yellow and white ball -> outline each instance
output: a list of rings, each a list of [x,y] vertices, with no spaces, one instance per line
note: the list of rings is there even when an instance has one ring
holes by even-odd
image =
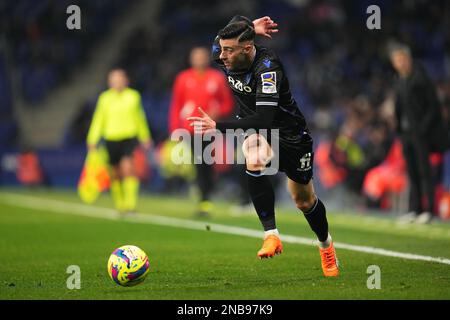
[[[108,263],[108,273],[112,280],[119,285],[124,286],[134,286],[144,281],[150,269],[148,257],[142,249],[132,245],[126,245],[118,248],[111,254]]]

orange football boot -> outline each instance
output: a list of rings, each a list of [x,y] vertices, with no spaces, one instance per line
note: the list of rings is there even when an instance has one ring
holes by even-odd
[[[265,258],[273,257],[276,254],[281,254],[283,249],[283,247],[280,238],[276,235],[272,234],[265,237],[264,242],[262,247],[258,252],[257,254],[260,259]]]
[[[321,261],[323,272],[326,277],[335,277],[339,275],[339,271],[338,262],[336,255],[335,249],[333,245],[333,242],[331,242],[329,247],[324,249],[319,247],[319,249],[321,257]]]

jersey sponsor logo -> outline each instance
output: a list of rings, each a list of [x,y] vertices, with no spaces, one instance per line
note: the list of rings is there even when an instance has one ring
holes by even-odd
[[[242,83],[242,81],[235,79],[230,76],[228,76],[228,81],[231,87],[232,87],[242,92],[244,92],[251,93],[252,91],[251,87],[247,86]]]
[[[266,72],[261,74],[262,86],[262,92],[268,94],[272,94],[277,93],[276,84],[276,72]]]

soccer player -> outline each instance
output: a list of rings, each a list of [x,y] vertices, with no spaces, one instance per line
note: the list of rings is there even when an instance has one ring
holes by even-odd
[[[254,44],[255,34],[271,37],[271,34],[277,32],[277,26],[268,16],[253,21],[241,16],[235,16],[226,27],[219,31],[213,46],[213,57],[227,75],[229,84],[240,108],[239,118],[235,120],[217,122],[204,112],[202,117],[193,117],[189,118],[196,131],[201,132],[216,130],[223,132],[227,129],[279,129],[279,170],[284,172],[288,178],[288,190],[298,209],[302,211],[312,230],[317,235],[324,276],[338,276],[339,272],[335,249],[329,232],[325,206],[315,194],[312,181],[313,173],[313,142],[305,120],[290,92],[289,83],[281,61],[272,50]],[[276,225],[274,205],[274,191],[265,170],[271,158],[273,151],[269,143],[262,135],[255,133],[245,139],[243,149],[246,161],[249,192],[256,211],[265,231],[263,245],[257,254],[260,258],[267,258],[281,253],[283,248]]]
[[[182,128],[187,130],[193,135],[194,131],[186,119],[187,117],[200,115],[196,106],[202,105],[208,113],[215,118],[220,118],[228,116],[231,112],[234,105],[233,97],[227,83],[225,78],[221,72],[210,67],[210,53],[208,49],[203,47],[194,47],[190,53],[190,60],[191,68],[181,71],[177,76],[174,84],[169,114],[169,130],[171,133],[177,129]],[[197,212],[197,216],[208,216],[212,206],[210,198],[214,183],[213,178],[213,167],[203,162],[196,164],[196,181],[200,194],[200,201]],[[194,144],[192,143],[192,154],[194,154]],[[205,142],[202,149],[207,146]]]
[[[125,70],[117,68],[110,71],[108,75],[108,81],[109,89],[102,93],[99,97],[87,138],[88,150],[94,150],[99,142],[103,137],[109,156],[109,161],[112,168],[111,173],[111,192],[116,209],[122,213],[134,212],[136,208],[139,189],[139,180],[135,174],[132,156],[134,150],[140,141],[145,150],[149,150],[151,145],[151,137],[144,111],[141,102],[141,96],[137,91],[128,87],[128,78]]]

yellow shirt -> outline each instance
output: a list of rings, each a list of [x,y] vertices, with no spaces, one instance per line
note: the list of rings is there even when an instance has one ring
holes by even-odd
[[[102,137],[103,139],[115,141],[137,137],[142,142],[146,142],[150,140],[150,133],[143,108],[141,102],[141,97],[138,91],[130,88],[126,88],[120,92],[110,89],[102,93],[99,97],[87,138],[88,145],[96,145]]]

